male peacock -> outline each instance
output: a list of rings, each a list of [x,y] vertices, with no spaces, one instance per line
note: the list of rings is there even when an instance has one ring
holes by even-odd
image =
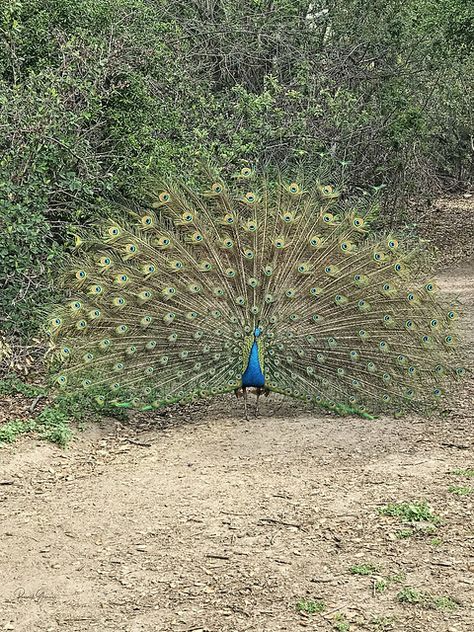
[[[230,391],[244,394],[247,414],[247,389],[254,386],[258,395],[273,391],[341,412],[354,412],[364,415],[384,410],[397,414],[413,409],[426,409],[442,399],[447,385],[465,372],[458,362],[453,324],[459,313],[451,302],[438,298],[434,281],[429,277],[429,255],[416,245],[403,244],[390,234],[376,235],[370,227],[375,207],[368,198],[351,207],[341,201],[339,192],[328,185],[305,186],[295,182],[273,184],[245,166],[230,185],[219,179],[199,193],[177,182],[158,193],[145,211],[128,211],[127,219],[103,221],[96,231],[76,237],[76,252],[63,277],[70,297],[47,321],[58,384],[68,389],[91,389],[98,401],[146,410],[176,402],[183,402]]]

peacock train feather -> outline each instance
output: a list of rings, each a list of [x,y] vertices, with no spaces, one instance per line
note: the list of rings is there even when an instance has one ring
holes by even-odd
[[[396,413],[436,406],[456,379],[463,375],[456,350],[457,338],[452,329],[460,311],[452,302],[439,296],[424,249],[386,234],[379,235],[370,227],[375,208],[368,199],[349,207],[332,186],[316,184],[306,190],[302,183],[290,182],[274,185],[244,167],[231,184],[218,180],[199,193],[178,182],[159,192],[143,212],[129,211],[126,219],[102,221],[96,231],[76,237],[76,251],[62,276],[69,298],[50,315],[47,324],[56,383],[66,389],[91,389],[99,401],[146,410],[176,402],[185,402],[250,386],[279,393],[341,412],[375,413],[382,411]]]

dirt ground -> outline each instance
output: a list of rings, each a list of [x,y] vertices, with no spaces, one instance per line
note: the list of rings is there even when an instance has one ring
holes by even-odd
[[[177,409],[168,414],[134,415],[126,424],[110,419],[84,429],[66,450],[27,437],[0,450],[0,630],[31,631],[223,632],[331,631],[466,632],[474,629],[474,481],[465,470],[474,470],[473,382],[465,384],[454,407],[439,418],[378,419],[373,421],[316,414],[272,396],[262,404],[261,418],[243,422],[241,403],[229,397],[192,409]],[[460,296],[466,312],[465,325],[467,345],[474,343],[474,261],[465,259],[462,265],[441,268],[443,286]],[[440,520],[436,525],[426,520],[404,524],[399,518],[381,515],[378,510],[389,503],[426,501]],[[408,604],[404,599],[415,594],[426,596]],[[362,567],[368,575],[354,574],[354,566]]]

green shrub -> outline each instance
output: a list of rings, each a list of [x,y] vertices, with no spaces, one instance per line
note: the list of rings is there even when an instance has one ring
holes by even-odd
[[[143,191],[168,174],[194,172],[197,161],[210,161],[231,170],[243,159],[278,165],[290,169],[301,163],[310,167],[322,156],[346,163],[346,186],[351,189],[385,186],[384,221],[391,222],[408,195],[432,192],[437,183],[450,186],[466,184],[472,177],[472,131],[473,93],[468,83],[474,69],[473,42],[473,6],[463,0],[373,0],[336,0],[312,9],[308,2],[222,0],[209,4],[138,0],[9,0],[0,11],[0,327],[28,336],[36,331],[42,316],[41,305],[53,299],[53,276],[68,242],[70,225],[87,225],[110,210],[109,198],[123,195],[139,201]]]

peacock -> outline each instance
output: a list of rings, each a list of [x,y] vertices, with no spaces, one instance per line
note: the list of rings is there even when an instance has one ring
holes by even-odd
[[[429,411],[440,404],[466,370],[460,365],[455,326],[460,310],[449,297],[440,296],[431,273],[430,250],[410,237],[403,239],[377,229],[377,199],[372,196],[346,197],[338,184],[269,176],[245,165],[236,175],[208,177],[198,188],[176,178],[153,191],[144,205],[127,205],[92,228],[76,233],[73,251],[60,277],[66,298],[49,312],[46,325],[53,382],[66,391],[90,390],[97,403],[147,410],[231,392],[243,397],[248,420],[247,398],[250,389],[259,396],[277,393],[343,414],[347,412],[369,417],[384,412],[398,416],[409,411]]]

